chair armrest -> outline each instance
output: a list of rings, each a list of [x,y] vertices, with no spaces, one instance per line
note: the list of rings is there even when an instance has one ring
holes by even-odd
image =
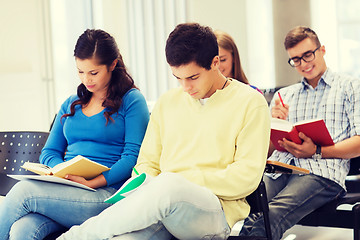
[[[294,174],[309,174],[310,172],[309,170],[291,165],[284,163],[276,161],[273,161],[267,160],[265,170],[266,173],[275,173]]]

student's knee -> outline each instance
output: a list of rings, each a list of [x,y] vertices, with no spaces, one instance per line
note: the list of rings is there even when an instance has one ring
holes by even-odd
[[[38,195],[44,194],[40,192],[43,191],[40,186],[37,186],[36,181],[21,181],[16,184],[13,187],[7,194],[2,203],[6,204],[10,209],[14,209],[15,210],[19,208],[29,204],[29,200],[30,201],[34,200]]]
[[[168,172],[164,172],[160,174],[154,179],[164,184],[167,183],[167,185],[175,185],[179,183],[179,181],[183,181],[184,179],[181,175],[177,173]]]
[[[156,193],[160,199],[169,199],[173,203],[179,201],[185,201],[193,198],[194,191],[200,190],[201,187],[189,181],[180,174],[174,173],[164,172],[166,173],[162,173],[152,180],[154,185],[152,186],[156,189]]]
[[[21,199],[22,199],[30,192],[33,187],[34,183],[31,181],[20,181],[13,186],[6,196],[7,199],[12,199],[18,201]]]
[[[172,195],[172,193],[179,194],[184,183],[184,181],[188,181],[180,175],[176,173],[164,172],[166,173],[162,173],[155,178],[153,179],[154,183],[152,184],[156,185],[157,190],[159,193],[163,193],[166,195]]]

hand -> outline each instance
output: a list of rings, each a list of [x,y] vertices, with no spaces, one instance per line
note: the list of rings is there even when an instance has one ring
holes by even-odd
[[[84,178],[79,176],[73,175],[69,175],[71,174],[67,175],[66,174],[65,179],[66,179],[79,183],[85,185],[89,187],[91,187],[89,183],[89,181],[88,181]]]
[[[98,176],[90,180],[87,180],[83,177],[69,174],[65,176],[66,179],[79,183],[80,183],[87,186],[95,189],[101,187],[106,186],[107,184],[107,182],[103,174],[101,174]]]
[[[273,118],[286,119],[288,115],[289,107],[289,105],[285,104],[284,105],[284,106],[281,104],[280,99],[275,99],[275,105],[271,110],[271,114]]]
[[[313,156],[311,155],[314,155],[316,151],[316,146],[311,139],[301,132],[300,131],[299,136],[303,141],[304,142],[301,144],[297,144],[284,138],[282,141],[279,141],[280,146],[284,148],[293,155],[298,158],[309,158]]]

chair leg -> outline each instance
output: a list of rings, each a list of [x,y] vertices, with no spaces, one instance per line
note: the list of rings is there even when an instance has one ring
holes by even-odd
[[[267,239],[269,240],[273,240],[272,238],[272,234],[270,221],[268,213],[267,214],[263,214],[265,228],[266,234]],[[359,238],[358,240],[360,240]]]
[[[354,229],[353,233],[354,235],[354,240],[360,240],[360,231],[358,229]]]
[[[360,209],[360,204],[357,204],[352,208],[354,224],[353,234],[354,236],[354,240],[360,240]]]

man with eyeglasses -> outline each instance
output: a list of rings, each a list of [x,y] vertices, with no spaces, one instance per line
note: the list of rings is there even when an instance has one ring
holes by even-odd
[[[302,133],[298,136],[304,141],[300,145],[284,139],[278,143],[288,151],[282,152],[278,151],[271,145],[269,151],[269,160],[278,161],[311,170],[309,175],[267,174],[264,178],[266,185],[269,204],[269,213],[271,221],[272,235],[274,240],[280,239],[285,231],[293,226],[305,216],[326,203],[345,194],[345,178],[349,170],[349,159],[360,155],[360,80],[332,72],[326,65],[324,57],[325,53],[325,47],[320,42],[315,32],[307,27],[298,26],[292,29],[286,36],[284,44],[290,58],[288,62],[291,67],[295,68],[302,77],[302,82],[283,88],[279,91],[284,104],[278,99],[277,92],[270,105],[272,117],[276,118],[285,119],[292,123],[300,121],[320,118],[324,120],[335,145],[323,147],[315,145],[312,140]],[[245,221],[241,235],[265,235],[262,217],[251,215]]]

